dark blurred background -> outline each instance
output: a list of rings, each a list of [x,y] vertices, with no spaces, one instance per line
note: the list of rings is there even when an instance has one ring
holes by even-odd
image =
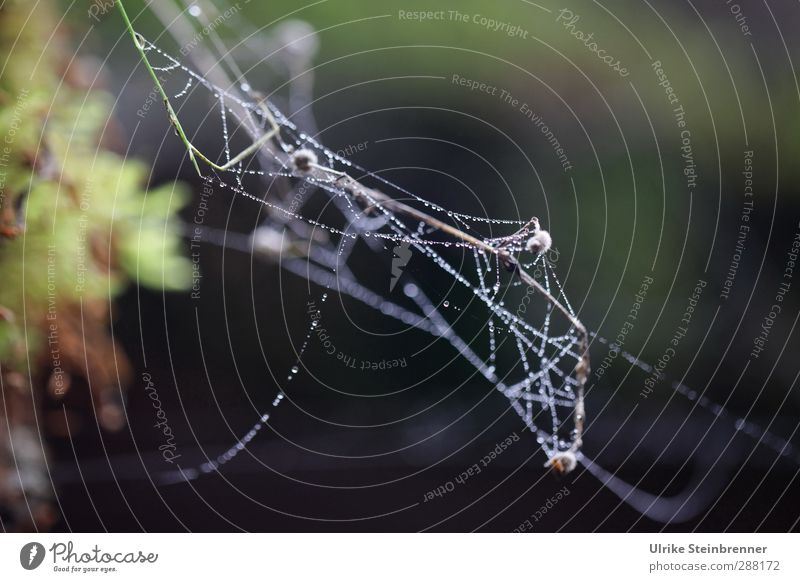
[[[643,517],[582,468],[559,480],[542,468],[545,458],[503,396],[456,358],[452,348],[331,291],[322,316],[338,350],[364,360],[406,358],[409,366],[391,371],[348,370],[311,339],[296,379],[285,381],[309,329],[306,302],[319,301],[323,290],[246,252],[205,243],[200,251],[201,295],[130,290],[115,308],[115,332],[137,370],[126,404],[129,428],[112,434],[88,426],[72,440],[54,443],[54,473],[61,491],[62,530],[308,531],[513,530],[529,520],[534,531],[782,531],[796,529],[800,511],[796,450],[756,443],[736,421],[742,418],[796,444],[798,423],[797,358],[798,281],[784,276],[791,244],[800,230],[798,43],[799,8],[793,3],[659,2],[572,3],[568,8],[545,2],[371,2],[331,0],[305,6],[289,1],[237,3],[237,16],[217,29],[252,85],[293,114],[293,91],[311,90],[313,102],[295,117],[299,125],[314,123],[320,141],[405,188],[455,211],[501,218],[539,217],[558,250],[556,269],[586,326],[612,341],[618,334],[646,277],[654,279],[624,348],[654,365],[667,349],[699,279],[706,282],[686,334],[651,395],[641,397],[647,374],[620,357],[589,382],[584,452],[608,470],[654,495],[679,496],[698,485],[699,510],[686,522],[665,524]],[[179,179],[193,185],[196,200],[182,214],[187,223],[196,215],[202,187],[158,102],[144,117],[137,115],[152,88],[115,11],[96,24],[72,4],[66,14],[76,40],[93,25],[80,51],[95,56],[117,101],[113,112],[131,142],[130,155],[153,162],[153,184]],[[232,446],[270,406],[277,390],[284,387],[288,398],[248,448],[217,475],[165,486],[158,476],[173,469],[156,450],[162,441],[141,374],[150,373],[172,428],[183,468],[196,466]],[[428,283],[427,291],[464,338],[477,334],[483,311],[447,288],[448,280],[423,256],[413,256],[404,276]],[[209,199],[206,226],[247,234],[261,221],[258,203],[220,191]],[[313,26],[318,49],[293,85],[276,32],[289,19]],[[224,143],[208,95],[199,95],[180,112],[202,150],[217,153]],[[521,438],[465,484],[427,503],[424,495],[460,475],[514,432]],[[128,2],[137,30],[174,55],[179,47],[142,2]],[[362,266],[365,286],[403,303],[401,287],[388,294],[391,251]],[[791,283],[759,357],[750,355],[782,282]],[[623,77],[569,32],[581,30],[629,71]],[[671,389],[676,380],[726,408],[719,415]],[[551,129],[570,162],[567,169],[546,135],[524,113],[523,102]],[[729,295],[722,297],[742,224],[749,226]],[[689,130],[695,181],[684,174],[681,129]],[[444,11],[444,19],[419,22],[400,16],[418,10]],[[494,95],[453,83],[454,74],[498,89]],[[659,61],[679,102],[671,105],[653,64]],[[607,345],[594,341],[591,352],[595,371],[609,352]],[[745,196],[745,151],[752,154],[752,197]],[[569,493],[536,521],[532,517],[565,486]],[[494,31],[481,24],[480,15],[508,25]],[[678,127],[674,107],[684,108],[686,128]],[[248,46],[238,45],[244,31],[257,33]],[[466,23],[449,15],[452,9],[468,15]],[[743,208],[752,199],[748,222],[742,222]]]

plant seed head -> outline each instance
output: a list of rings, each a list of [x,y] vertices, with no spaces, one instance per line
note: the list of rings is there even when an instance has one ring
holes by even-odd
[[[291,162],[296,169],[302,172],[309,172],[313,166],[317,164],[318,160],[316,153],[312,150],[304,148],[301,148],[292,153],[291,158]]]
[[[545,253],[550,250],[552,243],[552,239],[548,231],[544,230],[537,230],[527,242],[526,247],[528,251],[537,254]]]
[[[550,468],[559,475],[564,475],[574,470],[577,465],[577,458],[574,452],[567,450],[555,454],[543,465],[547,468]]]

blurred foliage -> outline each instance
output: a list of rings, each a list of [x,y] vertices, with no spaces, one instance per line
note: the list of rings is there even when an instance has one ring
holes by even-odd
[[[54,31],[50,20],[38,18],[23,26],[30,14],[28,2],[11,2],[4,5],[0,43],[5,58],[14,46],[14,59],[9,59],[0,86],[0,135],[7,136],[2,195],[4,226],[9,232],[0,245],[0,261],[6,282],[0,289],[0,304],[12,313],[25,313],[30,321],[40,321],[47,309],[47,257],[54,266],[58,302],[113,298],[133,279],[146,286],[171,290],[187,289],[191,278],[191,264],[181,253],[180,232],[166,221],[188,203],[189,192],[181,185],[169,184],[149,190],[142,188],[148,177],[147,165],[112,152],[99,142],[106,132],[114,132],[109,119],[112,97],[103,91],[89,90],[68,78],[62,83],[60,74],[79,75],[84,72],[58,70],[58,42],[42,56],[40,42]],[[0,360],[5,361],[12,354],[3,350]],[[40,346],[27,345],[29,353]]]
[[[121,429],[123,418],[119,394],[129,374],[124,354],[109,336],[110,303],[132,280],[149,287],[170,290],[186,289],[191,279],[191,263],[182,255],[180,232],[169,219],[188,202],[189,193],[176,183],[147,190],[148,166],[115,153],[110,146],[118,129],[110,116],[112,96],[98,88],[90,67],[80,59],[67,61],[70,46],[63,30],[58,28],[52,3],[14,0],[0,6],[0,58],[5,65],[0,83],[0,268],[0,367],[4,404],[0,420],[9,424],[0,447],[0,471],[18,471],[22,479],[1,479],[13,485],[0,486],[0,507],[11,507],[10,523],[18,527],[46,527],[53,519],[44,500],[40,510],[26,513],[19,496],[45,500],[50,496],[43,471],[42,446],[25,439],[39,439],[36,407],[48,400],[69,403],[70,386],[90,387],[101,427]],[[44,422],[45,433],[61,433],[65,427]],[[77,394],[71,404],[89,404],[84,394]],[[32,454],[26,463],[25,449]]]

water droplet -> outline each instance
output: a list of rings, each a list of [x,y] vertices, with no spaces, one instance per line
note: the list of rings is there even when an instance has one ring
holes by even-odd
[[[200,7],[196,5],[192,5],[189,9],[189,14],[195,17],[199,17],[202,13],[202,9]]]

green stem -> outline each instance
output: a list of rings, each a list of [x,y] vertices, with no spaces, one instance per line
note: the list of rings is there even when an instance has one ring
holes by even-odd
[[[187,149],[188,154],[198,174],[203,177],[194,153],[194,147],[188,139],[174,111],[170,101],[162,84],[151,64],[144,50],[144,46],[138,34],[134,29],[130,19],[124,7],[122,0],[117,0],[116,4],[134,43],[156,87],[160,94],[167,109],[170,121],[178,135]]]

